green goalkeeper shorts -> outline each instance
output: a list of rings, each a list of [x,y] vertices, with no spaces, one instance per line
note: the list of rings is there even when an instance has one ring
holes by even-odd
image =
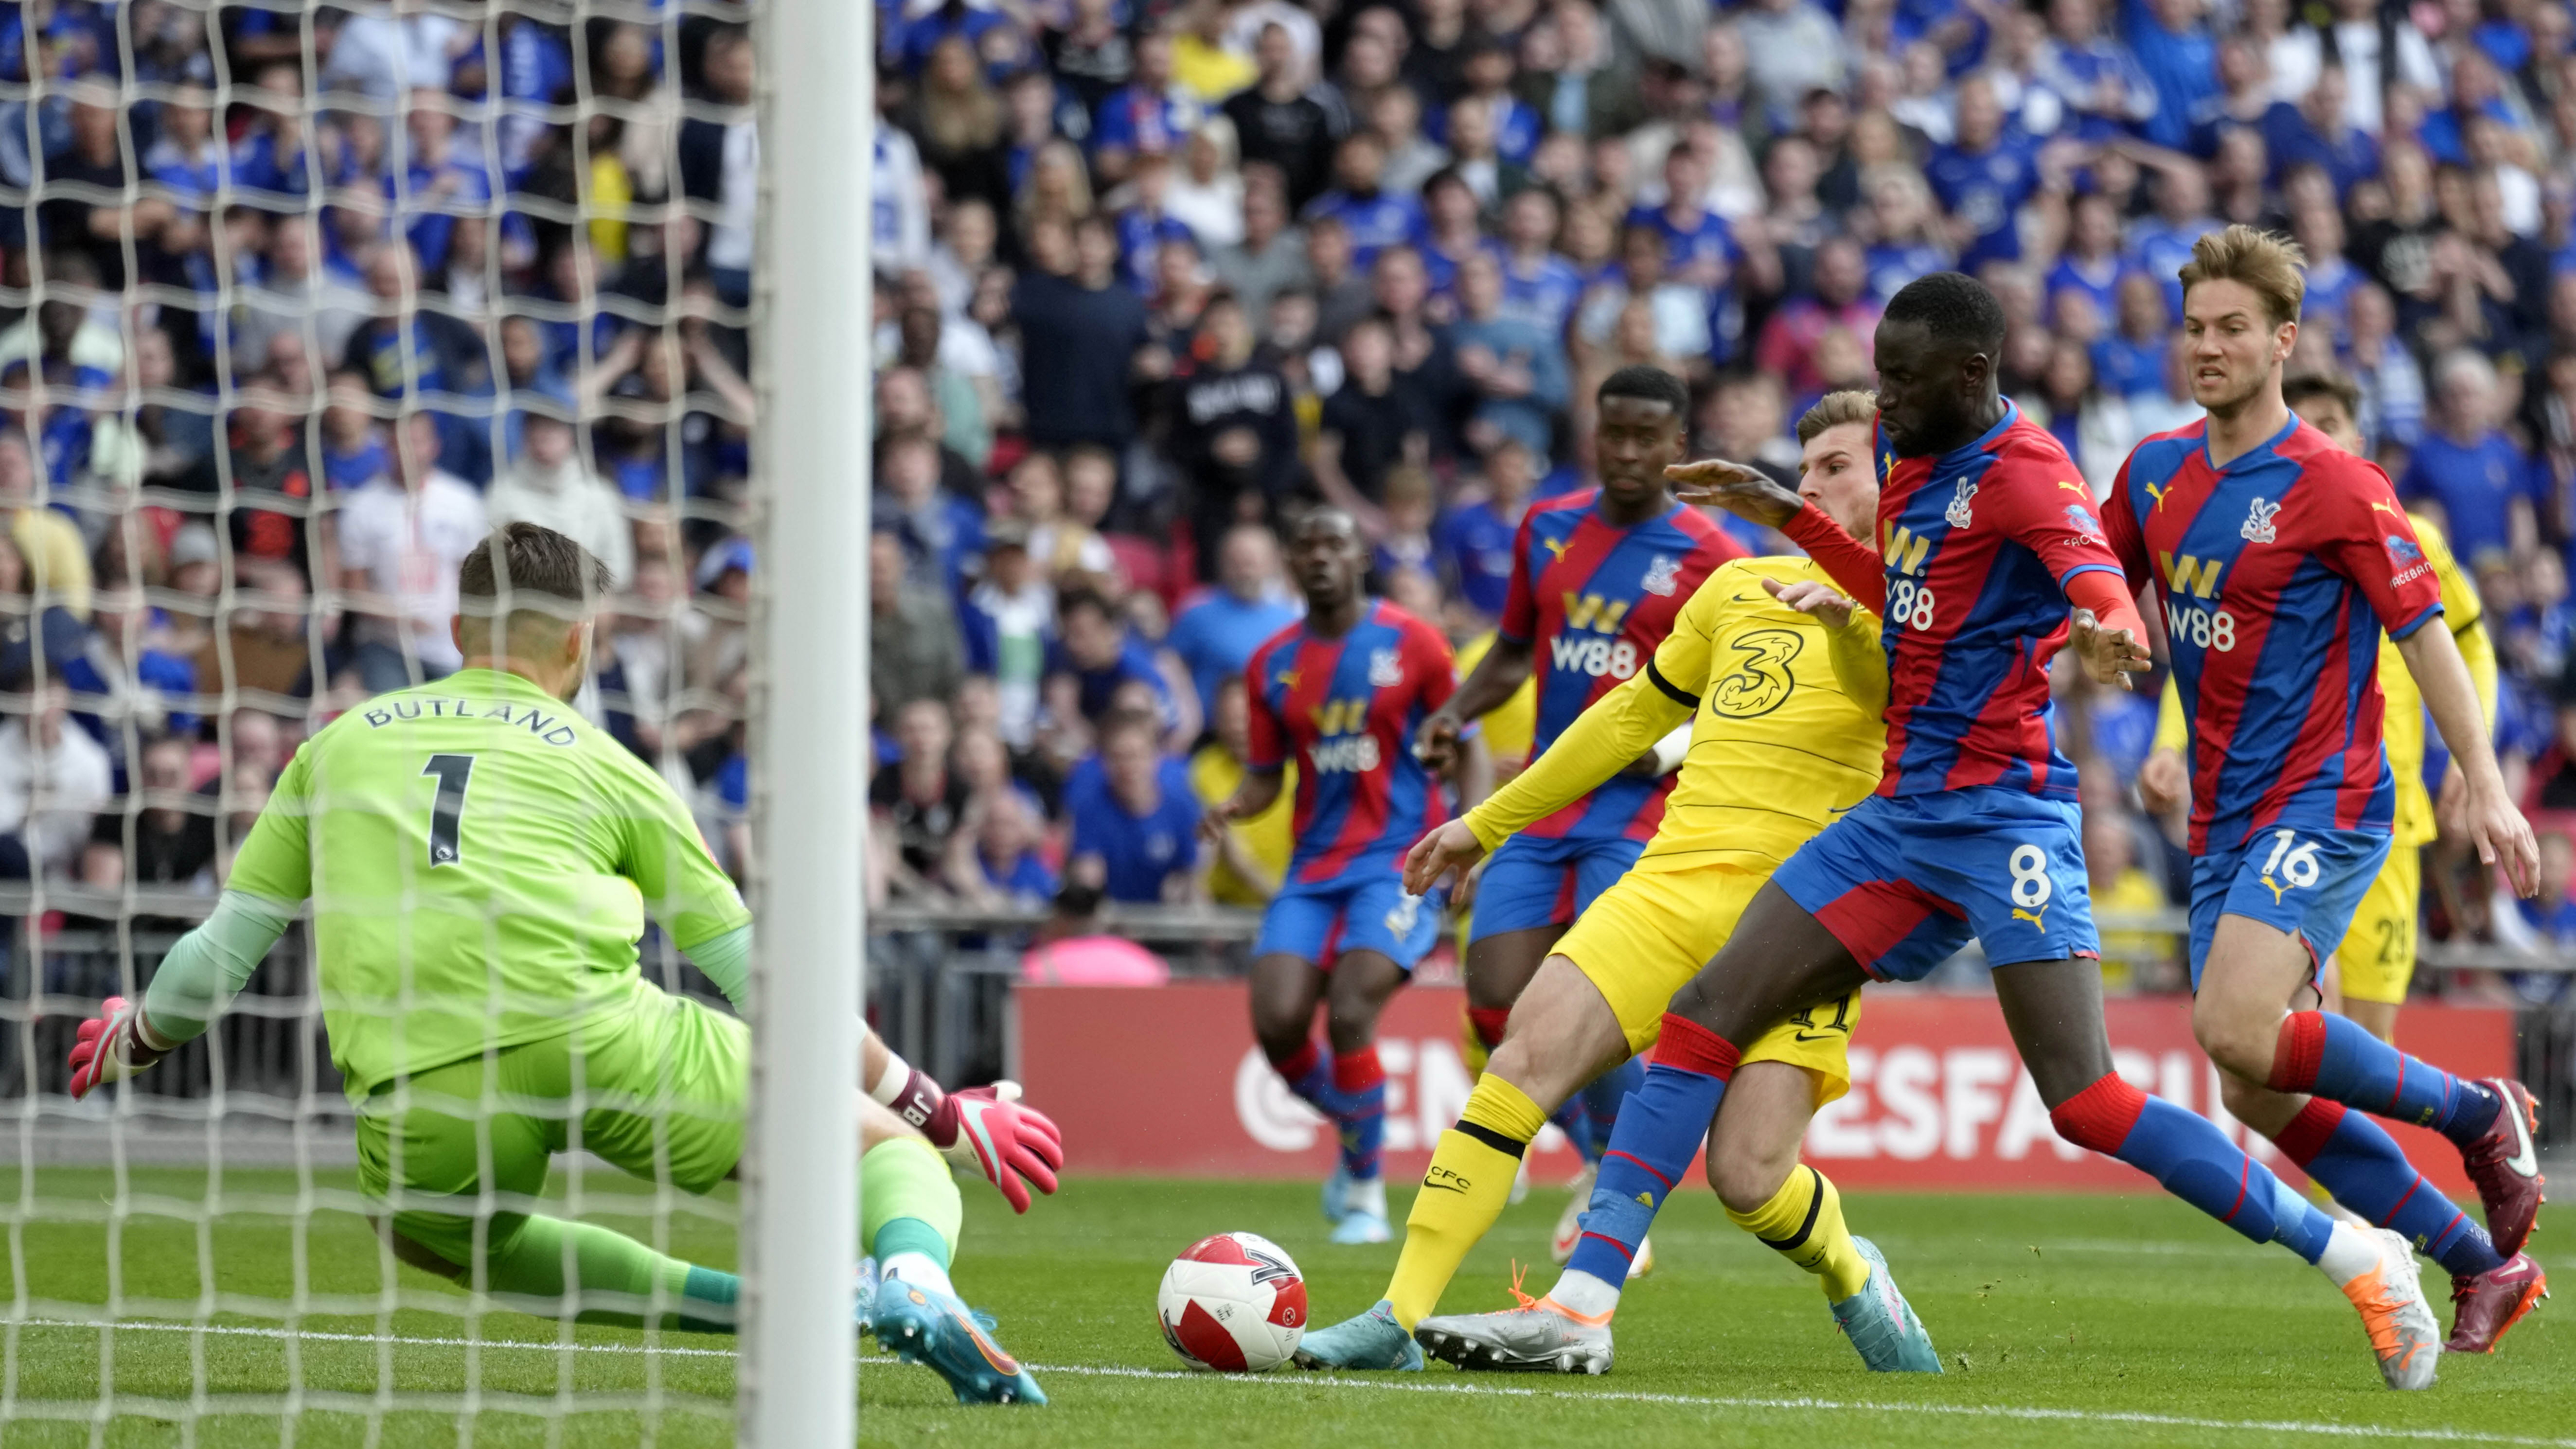
[[[385,1085],[359,1105],[355,1130],[362,1190],[390,1211],[395,1231],[460,1267],[474,1259],[478,1219],[489,1218],[485,1246],[505,1240],[535,1208],[555,1152],[583,1148],[639,1177],[701,1195],[724,1179],[741,1157],[748,1100],[749,1037],[746,1025],[683,997],[644,989],[633,1009],[603,1014],[562,1035],[428,1070]]]

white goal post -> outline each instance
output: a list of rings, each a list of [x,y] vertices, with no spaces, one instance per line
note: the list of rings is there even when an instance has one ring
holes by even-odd
[[[755,381],[762,403],[755,468],[762,514],[758,635],[766,647],[753,698],[757,838],[754,1098],[745,1165],[741,1250],[747,1302],[737,1388],[742,1441],[753,1449],[800,1449],[853,1442],[855,1423],[853,1279],[844,1261],[857,1251],[856,1104],[863,939],[860,844],[866,806],[867,537],[869,492],[872,298],[864,256],[870,234],[873,109],[872,6],[852,0],[768,0],[755,26],[763,80],[761,271],[755,284]]]

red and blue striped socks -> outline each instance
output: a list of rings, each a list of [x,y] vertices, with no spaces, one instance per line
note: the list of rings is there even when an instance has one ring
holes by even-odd
[[[2395,1049],[2346,1017],[2317,1011],[2289,1014],[2280,1027],[2269,1084],[2274,1090],[2328,1099],[2382,1117],[2436,1130],[2463,1147],[2480,1139],[2502,1105],[2486,1088]]]

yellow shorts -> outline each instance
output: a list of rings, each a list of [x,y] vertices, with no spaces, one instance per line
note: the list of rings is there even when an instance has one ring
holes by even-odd
[[[2336,951],[2342,992],[2346,997],[2395,1005],[2404,1004],[2416,962],[2421,882],[2420,848],[2411,845],[2395,844],[2381,872],[2368,887],[2355,912],[2348,933]]]
[[[1671,996],[1719,951],[1767,876],[1721,865],[1666,872],[1631,871],[1593,902],[1551,952],[1569,958],[1600,991],[1617,1016],[1633,1053],[1644,1054],[1654,1043]],[[1816,1077],[1818,1106],[1845,1095],[1851,1082],[1846,1047],[1861,1010],[1858,991],[1839,1001],[1804,1012],[1772,1029],[1744,1051],[1742,1061],[1779,1061],[1808,1069]]]

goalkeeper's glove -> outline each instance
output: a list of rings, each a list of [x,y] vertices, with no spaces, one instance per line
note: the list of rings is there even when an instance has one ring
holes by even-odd
[[[1021,1089],[1016,1082],[1005,1081],[948,1094],[923,1126],[924,1135],[956,1168],[975,1171],[993,1183],[1017,1212],[1025,1213],[1032,1202],[1029,1185],[1049,1195],[1056,1191],[1063,1160],[1060,1132],[1046,1115],[1020,1103]]]
[[[68,1060],[72,1070],[69,1091],[76,1100],[101,1084],[132,1078],[162,1059],[175,1045],[164,1042],[145,1024],[140,1005],[112,996],[103,1003],[101,1016],[81,1023]]]

